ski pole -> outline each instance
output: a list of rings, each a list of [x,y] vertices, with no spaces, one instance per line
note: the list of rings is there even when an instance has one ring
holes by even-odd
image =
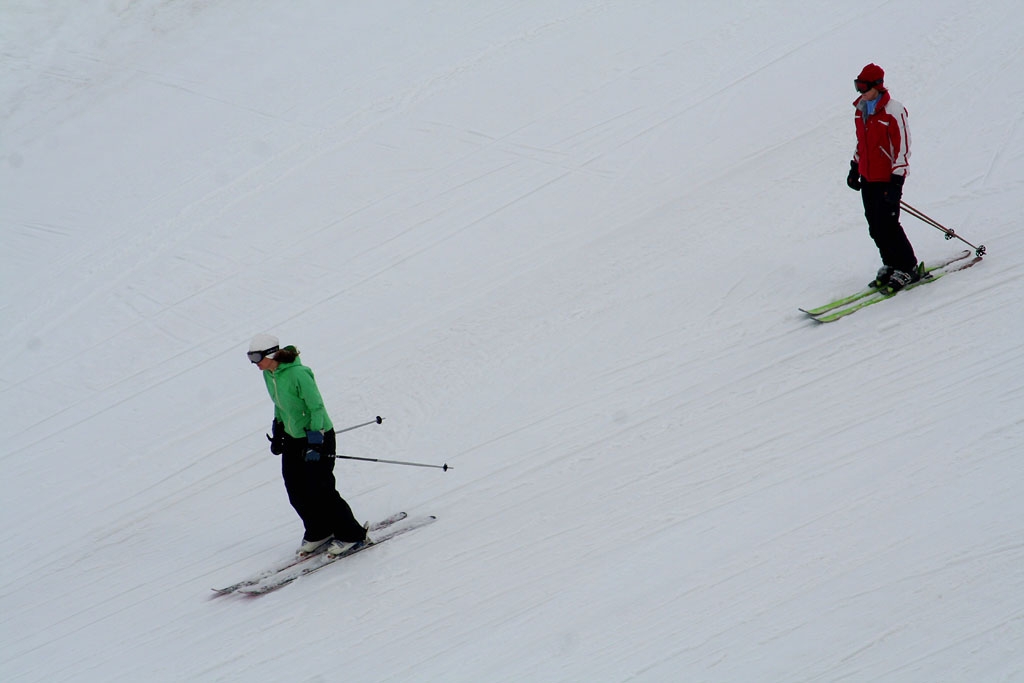
[[[947,228],[914,207],[901,200],[900,204],[909,214],[930,225],[941,231],[945,234],[945,239],[949,240],[955,238],[960,240],[969,246],[975,249],[976,256],[981,257],[986,253],[986,248],[984,245],[976,246],[959,236],[953,229]]]
[[[345,432],[350,431],[372,424],[381,424],[384,418],[378,416],[373,420],[369,421],[349,427],[339,430],[335,430],[335,434],[339,434]]]
[[[429,464],[410,462],[370,458],[350,456],[340,455],[330,455],[331,458],[363,461],[370,462],[391,464],[443,469],[441,470],[446,471],[454,468],[446,463],[442,465]]]
[[[369,421],[349,427],[339,430],[335,430],[335,434],[341,433],[354,430],[371,424],[381,424],[384,418],[380,416],[376,416],[374,420]],[[266,436],[269,442],[273,443],[273,438],[268,433]]]

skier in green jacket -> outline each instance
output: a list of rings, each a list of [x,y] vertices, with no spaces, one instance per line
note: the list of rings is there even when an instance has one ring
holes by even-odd
[[[270,451],[282,457],[282,473],[290,503],[303,521],[305,532],[297,554],[308,555],[328,544],[327,553],[333,556],[339,555],[355,545],[368,542],[365,527],[357,522],[348,503],[338,494],[334,473],[336,441],[333,425],[327,413],[312,371],[298,360],[299,352],[293,345],[280,349],[278,339],[269,334],[258,334],[250,341],[248,359],[262,371],[268,392],[274,404],[274,417]]]

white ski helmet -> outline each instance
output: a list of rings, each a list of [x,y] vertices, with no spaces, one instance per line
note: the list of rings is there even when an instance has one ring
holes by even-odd
[[[265,357],[273,358],[273,356],[279,349],[279,341],[277,337],[265,333],[261,333],[254,336],[250,342],[248,354],[250,360],[255,363]],[[257,357],[257,361],[252,359]]]

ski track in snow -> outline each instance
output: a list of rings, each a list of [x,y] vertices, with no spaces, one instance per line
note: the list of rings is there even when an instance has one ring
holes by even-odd
[[[0,672],[12,681],[329,679],[341,661],[348,679],[377,681],[1014,680],[1024,676],[1024,558],[1018,493],[1024,358],[1019,349],[1018,194],[1024,183],[1019,5],[890,4],[874,45],[859,28],[880,9],[756,2],[734,9],[581,0],[554,6],[488,3],[456,10],[425,5],[335,8],[315,0],[295,10],[264,2],[146,3],[91,11],[16,3],[2,35],[11,69],[0,79],[4,202],[3,341],[14,357],[0,383],[4,421]],[[261,381],[241,354],[250,335],[263,330],[297,344],[316,373],[336,427],[384,414],[385,423],[340,436],[342,454],[453,464],[450,473],[338,461],[339,487],[360,518],[376,519],[400,509],[439,521],[258,599],[206,598],[210,591],[287,558],[301,534],[263,436],[271,417]],[[990,250],[979,265],[824,327],[795,310],[858,288],[876,266],[858,200],[842,183],[852,143],[849,81],[866,60],[885,64],[896,96],[910,107],[915,149],[906,198]],[[961,248],[908,216],[902,221],[925,261]],[[949,91],[970,92],[970,105],[950,103]]]

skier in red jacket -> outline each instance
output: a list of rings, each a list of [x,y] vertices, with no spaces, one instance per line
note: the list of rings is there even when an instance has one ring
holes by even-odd
[[[865,66],[855,80],[855,87],[861,95],[854,101],[857,144],[847,181],[850,188],[861,192],[870,235],[878,248],[883,264],[870,286],[894,292],[920,279],[923,269],[918,263],[912,246],[899,221],[900,203],[910,155],[910,140],[907,109],[891,97],[884,85],[884,70],[873,63]]]

